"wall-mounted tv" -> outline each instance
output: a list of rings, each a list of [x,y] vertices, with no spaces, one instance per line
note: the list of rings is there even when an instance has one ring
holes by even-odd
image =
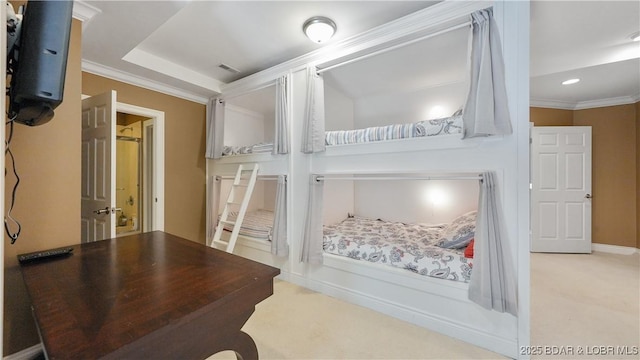
[[[8,39],[7,44],[12,47],[7,51],[7,70],[11,78],[8,91],[9,99],[9,119],[19,123],[31,126],[40,125],[49,121],[53,117],[55,108],[62,102],[63,98],[72,17],[73,1],[48,1],[30,0],[24,7],[23,13],[16,16],[10,9],[7,13]]]

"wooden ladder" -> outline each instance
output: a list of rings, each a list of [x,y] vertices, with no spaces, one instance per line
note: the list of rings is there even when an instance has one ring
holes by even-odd
[[[225,252],[232,253],[241,228],[256,181],[259,165],[254,163],[253,168],[248,168],[252,165],[239,165],[239,166],[229,193],[227,201],[225,205],[216,229],[211,246],[220,247],[224,247]],[[228,241],[221,240],[222,233],[225,225],[232,225],[233,229]],[[229,221],[228,219],[231,211],[237,209],[238,213],[235,221]],[[251,172],[249,177],[242,177],[245,172]]]

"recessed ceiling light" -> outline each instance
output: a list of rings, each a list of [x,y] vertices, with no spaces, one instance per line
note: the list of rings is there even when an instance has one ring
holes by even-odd
[[[317,43],[321,43],[325,42],[331,38],[335,33],[337,28],[335,23],[331,19],[324,17],[320,16],[316,16],[309,19],[303,24],[303,31],[309,39]]]
[[[631,39],[634,41],[640,41],[640,32],[637,32],[632,35],[631,34]]]
[[[581,80],[577,78],[572,79],[566,80],[562,82],[562,85],[569,85],[577,83]]]

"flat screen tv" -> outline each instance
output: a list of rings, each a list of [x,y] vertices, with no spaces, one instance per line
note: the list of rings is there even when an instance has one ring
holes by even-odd
[[[62,102],[63,97],[72,18],[73,1],[41,1],[31,0],[25,5],[22,17],[16,16],[17,23],[12,33],[8,28],[8,36],[15,37],[7,42],[13,46],[8,51],[7,67],[11,78],[9,88],[9,118],[18,123],[34,126],[46,123],[53,117],[55,108]]]

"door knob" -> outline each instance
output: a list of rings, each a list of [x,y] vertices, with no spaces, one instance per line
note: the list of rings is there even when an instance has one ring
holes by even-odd
[[[92,211],[96,214],[109,214],[110,212],[110,208],[108,207],[103,208],[105,209],[100,209]]]
[[[586,194],[585,197],[587,199],[592,199],[592,195],[590,194]]]

